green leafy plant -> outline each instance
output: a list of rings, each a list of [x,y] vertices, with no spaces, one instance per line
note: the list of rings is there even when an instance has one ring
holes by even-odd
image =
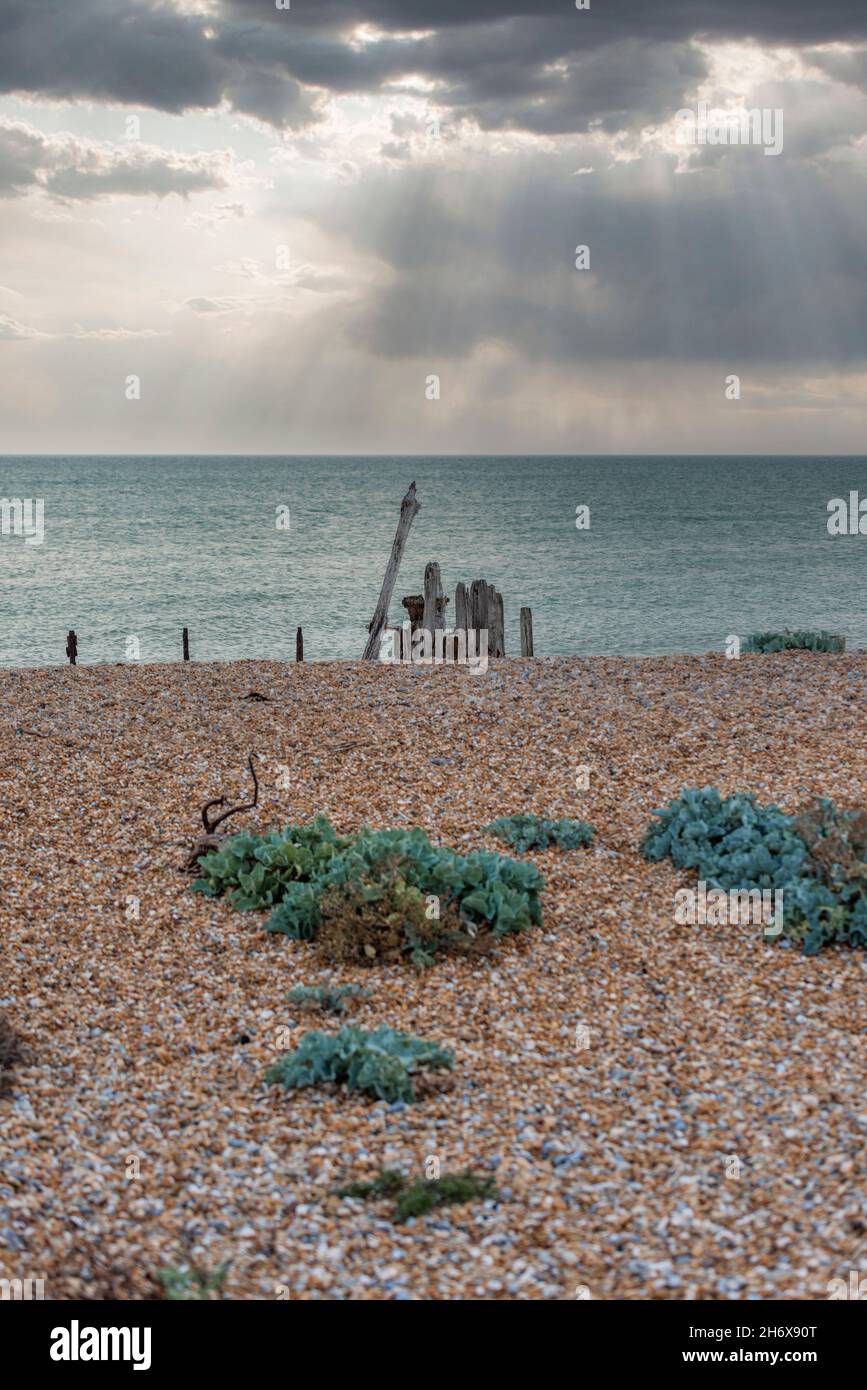
[[[282,900],[290,886],[309,884],[318,880],[326,870],[332,857],[351,842],[344,837],[338,836],[325,816],[318,815],[310,825],[289,825],[282,831],[261,836],[246,832],[233,837],[219,850],[202,856],[199,862],[200,876],[192,886],[193,890],[214,898],[231,891],[231,903],[236,909],[244,911],[273,906]]]
[[[544,849],[553,844],[564,850],[571,850],[591,843],[594,836],[593,827],[587,822],[565,818],[556,820],[541,818],[533,814],[519,814],[496,820],[486,827],[487,832],[506,843],[520,853],[537,849]]]
[[[337,987],[319,987],[299,986],[292,989],[289,994],[289,1001],[304,1009],[318,1009],[323,1012],[341,1014],[347,1011],[347,1001],[367,999],[371,997],[370,992],[354,984]]]
[[[235,837],[221,849],[200,859],[202,876],[192,887],[212,897],[229,891],[235,908],[272,907],[265,929],[301,940],[317,940],[325,957],[335,961],[411,960],[417,966],[430,965],[438,954],[449,952],[476,953],[487,949],[497,939],[541,923],[540,893],[545,883],[535,867],[485,850],[464,856],[451,849],[433,845],[423,830],[362,830],[354,837],[338,837],[325,817],[318,816],[311,826],[290,826],[280,835]]]
[[[357,1181],[334,1190],[336,1195],[342,1197],[348,1197],[360,1200],[375,1199],[400,1193],[406,1187],[406,1179],[403,1173],[396,1170],[382,1169],[372,1181]]]
[[[321,900],[321,921],[316,934],[317,951],[330,961],[369,964],[407,960],[419,968],[431,966],[439,953],[478,953],[489,950],[496,937],[487,922],[478,926],[463,916],[456,898],[442,905],[435,895],[430,905],[427,896],[404,879],[405,865],[399,858],[390,863],[382,861],[373,869],[364,869],[360,878],[327,885]]]
[[[336,1195],[364,1200],[391,1197],[398,1198],[392,1218],[395,1224],[401,1224],[412,1218],[422,1216],[440,1206],[465,1203],[476,1200],[496,1199],[497,1191],[493,1178],[480,1176],[468,1171],[458,1174],[444,1174],[438,1178],[418,1180],[410,1184],[406,1176],[396,1170],[381,1170],[377,1177],[368,1182],[358,1182],[336,1189]]]
[[[489,931],[497,938],[527,929],[542,922],[539,894],[544,885],[536,867],[483,851],[463,856],[446,847],[434,846],[422,829],[363,831],[333,860],[321,885],[323,892],[354,886],[369,903],[389,897],[389,913],[404,914],[410,925],[423,932],[421,909],[425,907],[424,920],[437,921],[426,916],[427,899],[434,899],[440,918],[447,923],[446,936],[452,928],[466,932],[467,927]]]
[[[313,1032],[306,1034],[297,1049],[268,1070],[265,1077],[266,1084],[282,1084],[286,1090],[329,1082],[345,1082],[348,1089],[365,1091],[390,1103],[398,1101],[413,1102],[416,1098],[411,1077],[421,1069],[453,1068],[453,1054],[432,1043],[397,1032],[386,1025],[371,1032],[345,1026],[335,1035]]]
[[[867,947],[867,811],[838,809],[831,800],[819,800],[814,807],[793,816],[772,805],[763,805],[746,793],[723,798],[715,788],[689,788],[656,815],[640,846],[645,857],[655,863],[668,856],[678,868],[691,869],[711,887],[726,890],[783,890],[783,930],[786,936],[801,943],[805,954],[814,954],[830,941]]]
[[[815,652],[842,653],[845,649],[845,637],[823,631],[795,630],[785,629],[781,632],[770,631],[755,633],[748,637],[743,644],[742,651],[746,653],[774,653],[789,650],[807,650]]]
[[[411,1218],[421,1216],[440,1206],[494,1198],[498,1193],[493,1179],[480,1177],[468,1171],[461,1174],[445,1174],[437,1179],[422,1179],[415,1182],[402,1193],[398,1201],[394,1216],[395,1223],[402,1223]]]
[[[265,929],[271,933],[288,935],[298,940],[314,941],[321,919],[320,900],[321,894],[320,879],[313,883],[290,883],[285,889],[281,900],[271,913],[265,924]]]
[[[838,941],[867,948],[867,812],[860,810],[841,810],[830,800],[822,799],[793,819],[793,827],[807,847],[808,855],[804,862],[804,873],[787,891],[785,899],[786,934],[802,942],[805,954],[815,954],[827,942]]]
[[[158,1278],[164,1290],[164,1299],[171,1301],[208,1301],[215,1295],[220,1295],[231,1263],[226,1262],[211,1273],[197,1267],[170,1267],[158,1271]]]
[[[761,805],[753,795],[739,793],[724,799],[716,788],[687,788],[664,809],[653,812],[655,818],[639,846],[644,857],[656,863],[668,856],[678,869],[696,869],[698,877],[714,887],[772,890],[783,887],[799,875],[807,847],[792,829],[792,818],[774,805]]]

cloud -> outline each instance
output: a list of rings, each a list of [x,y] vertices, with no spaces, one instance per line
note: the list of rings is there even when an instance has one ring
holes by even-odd
[[[398,176],[376,170],[355,190],[319,213],[330,235],[352,237],[354,249],[382,267],[348,311],[346,330],[352,343],[380,358],[419,360],[434,372],[439,362],[463,361],[484,344],[505,344],[528,360],[592,366],[603,363],[729,361],[733,373],[761,362],[842,362],[867,357],[867,247],[860,230],[863,182],[808,163],[770,168],[758,150],[742,150],[743,156],[691,180],[676,176],[674,156],[658,156],[638,166],[619,166],[576,183],[566,156],[534,154],[505,161],[493,182],[471,181],[462,170],[407,169]],[[575,269],[576,245],[590,246],[590,270]]]
[[[0,341],[30,341],[48,338],[52,336],[36,329],[25,325],[5,314],[0,314]]]
[[[167,196],[173,193],[185,197],[195,193],[226,189],[237,174],[230,151],[225,150],[186,154],[134,142],[122,146],[89,140],[67,133],[45,135],[24,122],[0,120],[0,196],[14,196],[40,190],[57,199],[86,201],[113,196]]]
[[[221,225],[234,219],[242,219],[249,215],[250,210],[244,202],[225,202],[215,204],[212,208],[205,210],[198,209],[188,217],[185,224],[192,228],[212,233]]]
[[[57,341],[61,339],[87,340],[113,342],[148,339],[167,336],[167,330],[133,329],[118,326],[86,329],[77,323],[72,333],[47,332],[24,324],[5,314],[0,314],[0,341]]]
[[[167,336],[168,330],[138,329],[131,329],[123,327],[106,327],[86,330],[77,324],[70,337],[79,340],[90,340],[111,342],[153,338]]]
[[[315,266],[305,263],[294,266],[284,272],[269,274],[259,262],[251,257],[241,262],[228,262],[221,268],[223,273],[239,276],[261,287],[258,292],[244,296],[226,295],[197,295],[184,300],[183,307],[198,315],[210,316],[240,313],[250,316],[260,311],[271,312],[288,312],[298,305],[298,291],[324,296],[343,293],[351,287],[348,277],[336,267]]]
[[[230,297],[214,298],[203,296],[190,297],[185,302],[185,306],[197,314],[222,314],[232,312],[241,307],[244,301]]]
[[[814,448],[856,447],[867,360],[867,249],[862,230],[867,161],[867,77],[864,0],[727,0],[604,0],[582,13],[568,0],[326,0],[277,12],[272,0],[0,0],[0,89],[79,105],[69,120],[83,135],[42,133],[23,121],[0,121],[0,194],[19,195],[4,206],[4,279],[26,295],[2,300],[1,336],[12,343],[54,338],[45,349],[9,350],[2,404],[27,448],[108,447],[430,451],[457,449],[808,447],[791,417],[809,414]],[[673,136],[676,110],[702,99],[724,109],[767,105],[785,108],[785,153],[771,160],[758,149],[706,147],[678,153]],[[122,125],[100,103],[188,114],[183,122],[147,119],[170,148],[89,138]],[[133,413],[104,367],[135,336],[149,365],[147,391]],[[112,206],[113,197],[209,194],[192,207]],[[216,132],[269,174],[257,183],[229,152],[200,153]],[[422,388],[428,372],[441,374],[443,399],[429,404]],[[724,401],[724,378],[741,375],[742,401]],[[575,245],[590,245],[591,270],[575,269]],[[862,384],[844,399],[836,374]]]
[[[226,106],[278,127],[301,128],[319,119],[322,94],[377,92],[411,80],[430,83],[440,104],[477,119],[484,128],[518,128],[539,132],[583,131],[594,118],[608,129],[638,121],[700,73],[701,60],[690,46],[692,39],[754,39],[766,44],[801,46],[864,41],[867,36],[867,13],[861,0],[789,0],[732,0],[715,5],[688,0],[620,0],[580,13],[563,0],[336,0],[282,10],[262,0],[216,0],[205,13],[152,0],[78,0],[70,5],[53,0],[0,0],[0,90],[67,99],[84,98],[179,112]]]

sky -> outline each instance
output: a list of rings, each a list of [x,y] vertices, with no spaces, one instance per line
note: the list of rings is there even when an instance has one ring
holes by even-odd
[[[0,453],[864,453],[867,410],[867,12],[864,0],[588,0],[364,0],[221,0],[0,0]],[[710,141],[754,112],[766,114],[751,143]]]

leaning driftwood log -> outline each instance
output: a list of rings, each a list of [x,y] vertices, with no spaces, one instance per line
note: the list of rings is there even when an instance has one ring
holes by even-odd
[[[203,855],[219,849],[230,836],[226,833],[216,834],[217,827],[224,823],[228,818],[243,811],[254,809],[258,804],[258,794],[259,786],[253,762],[253,758],[251,754],[247,760],[254,787],[254,796],[252,802],[228,808],[212,820],[209,813],[212,809],[226,804],[225,796],[210,800],[202,807],[201,816],[205,833],[195,841],[185,867],[188,872],[197,871],[199,858]]]
[[[380,638],[387,621],[389,607],[397,574],[408,534],[413,520],[421,506],[416,499],[416,484],[413,482],[402,500],[400,516],[382,586],[373,618],[369,626],[369,635],[363,654],[363,660],[377,660],[379,656]]]

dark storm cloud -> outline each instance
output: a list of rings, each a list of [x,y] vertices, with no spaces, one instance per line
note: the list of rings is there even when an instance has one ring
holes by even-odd
[[[307,6],[297,0],[290,13],[302,28],[327,26],[344,30],[365,22],[391,32],[463,28],[526,16],[544,22],[569,16],[569,21],[587,25],[589,42],[632,36],[664,40],[680,40],[701,32],[721,37],[754,37],[767,42],[827,42],[866,34],[867,20],[861,0],[723,0],[592,0],[591,10],[576,13],[572,0],[320,0]],[[271,14],[271,0],[223,0],[222,11],[250,18]]]
[[[666,201],[594,176],[570,181],[519,170],[505,190],[477,187],[477,197],[467,200],[466,178],[408,170],[397,180],[377,175],[355,199],[332,209],[326,224],[334,233],[351,229],[355,244],[390,265],[393,278],[360,308],[349,330],[357,343],[378,356],[420,358],[431,366],[470,355],[480,344],[502,342],[526,360],[593,365],[606,362],[727,360],[733,371],[754,362],[842,362],[862,359],[867,341],[867,249],[860,231],[859,194],[827,171],[767,169],[767,160],[751,181],[741,171],[687,187],[677,179]],[[575,247],[580,243],[591,247],[590,271],[575,269]],[[738,179],[736,201],[731,196],[734,177]]]
[[[677,108],[683,86],[701,75],[699,60],[685,48],[693,37],[754,38],[762,42],[810,45],[867,39],[867,9],[862,0],[713,0],[598,0],[589,11],[576,11],[567,0],[323,0],[278,11],[271,0],[224,0],[216,14],[197,16],[143,0],[0,0],[0,89],[67,98],[88,97],[176,112],[227,103],[276,126],[300,126],[315,118],[314,92],[370,92],[415,73],[439,84],[435,98],[491,128],[510,127],[552,132],[583,130],[596,119],[607,129],[628,126],[665,106]],[[376,26],[386,37],[366,46],[351,43],[351,31],[360,24]]]

